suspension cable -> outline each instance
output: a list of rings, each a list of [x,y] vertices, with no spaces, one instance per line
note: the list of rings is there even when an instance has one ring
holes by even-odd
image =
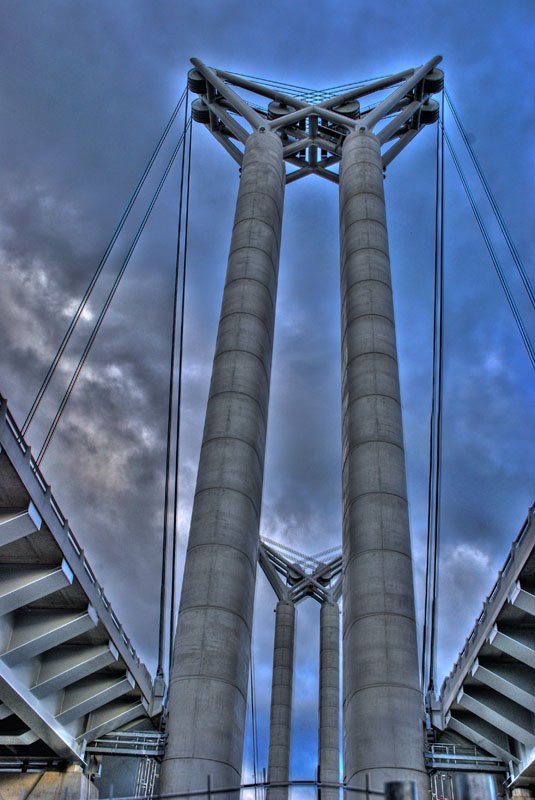
[[[443,389],[443,350],[444,316],[444,127],[440,125],[440,175],[439,212],[438,281],[437,314],[436,381],[436,409],[435,454],[434,503],[433,530],[434,548],[433,569],[432,573],[433,579],[431,595],[431,621],[429,684],[429,689],[434,692],[437,667],[437,650],[439,573],[441,491],[442,445],[442,411]],[[444,120],[444,92],[441,104],[441,115]]]
[[[70,397],[93,344],[129,262],[161,191],[168,174],[184,140],[184,133],[183,133],[167,164],[162,177],[155,191],[126,256],[112,286],[75,370],[48,431],[36,461],[37,465],[40,465],[53,437],[66,405]]]
[[[476,204],[474,197],[460,163],[448,133],[444,130],[445,141],[459,176],[465,192],[479,227],[488,251],[509,305],[533,368],[535,369],[535,352],[510,288],[491,241],[480,212]]]
[[[433,655],[435,648],[436,606],[438,563],[438,543],[440,468],[441,456],[441,428],[443,332],[443,286],[444,174],[444,139],[441,127],[437,124],[436,152],[434,277],[432,372],[432,389],[429,434],[429,461],[428,484],[426,570],[422,656],[421,672],[422,676],[422,686],[425,692],[434,690],[434,660]],[[444,101],[442,97],[441,113],[443,117]]]
[[[448,92],[445,90],[445,96],[447,103],[482,185],[494,213],[494,214],[525,288],[532,305],[535,309],[535,293],[523,263],[493,194],[491,190],[488,182],[457,111]]]
[[[178,357],[178,379],[176,432],[174,478],[173,528],[172,537],[171,580],[171,588],[169,650],[169,677],[171,673],[175,626],[176,565],[177,541],[177,521],[179,494],[179,465],[181,434],[182,388],[185,315],[186,281],[187,269],[190,199],[191,168],[192,154],[192,136],[193,126],[190,118],[189,129],[189,137],[186,188],[184,231],[184,243],[182,263],[182,276],[180,322]]]
[[[173,299],[170,363],[169,377],[165,472],[162,550],[159,622],[158,656],[157,675],[163,675],[163,665],[165,650],[165,618],[167,563],[168,537],[169,491],[172,441],[172,418],[174,394],[175,353],[176,341],[177,315],[179,283],[181,236],[185,165],[186,145],[184,140],[181,164],[177,239]],[[186,135],[188,123],[187,117],[188,103],[186,98],[184,122],[184,135]],[[169,664],[171,661],[171,642],[169,638]]]
[[[253,647],[251,641],[250,654],[250,685],[251,707],[251,729],[252,739],[253,761],[253,781],[255,785],[255,799],[257,796],[257,789],[256,785],[258,781],[258,736],[255,689],[256,685]]]
[[[435,367],[437,332],[438,265],[439,207],[439,154],[440,140],[439,125],[437,125],[436,144],[435,206],[435,231],[434,254],[435,261],[434,276],[433,321],[432,370],[432,380],[431,403],[429,431],[428,482],[427,513],[426,561],[423,636],[421,662],[421,681],[422,689],[426,692],[428,688],[428,636],[430,617],[431,571],[434,560],[433,555],[433,544],[431,534],[432,522],[433,483],[435,455],[435,440],[434,436],[436,411],[436,371]]]
[[[139,195],[147,177],[154,163],[184,101],[186,94],[186,90],[184,90],[154,150],[132,195],[97,267],[71,320],[55,355],[21,428],[21,434],[25,435],[36,413],[58,365],[99,278],[111,252],[124,226],[132,208]]]

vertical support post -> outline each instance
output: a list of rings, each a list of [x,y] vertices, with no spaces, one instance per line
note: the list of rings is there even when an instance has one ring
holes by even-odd
[[[343,532],[344,564],[343,593],[344,726],[345,778],[349,785],[364,788],[365,772],[369,772],[372,789],[381,791],[388,780],[413,780],[421,794],[429,787],[423,759],[423,702],[419,681],[413,583],[398,371],[380,144],[375,134],[360,130],[348,136],[344,143],[340,174],[342,342]]]
[[[291,741],[291,721],[295,632],[295,604],[288,600],[282,600],[277,603],[276,610],[272,684],[268,765],[268,783],[287,783],[289,779],[290,749]],[[288,800],[288,786],[284,787],[268,788],[267,800]]]
[[[323,602],[320,611],[320,656],[319,679],[319,755],[320,777],[322,783],[339,783],[339,740],[340,736],[339,717],[339,613],[338,604],[333,602]],[[334,789],[321,789],[322,800],[337,800],[340,791]]]
[[[209,773],[212,780],[212,789],[240,785],[262,488],[284,187],[284,171],[281,140],[273,133],[259,130],[248,137],[244,155],[219,326],[191,522],[168,699],[168,741],[162,768],[161,793],[204,791]]]

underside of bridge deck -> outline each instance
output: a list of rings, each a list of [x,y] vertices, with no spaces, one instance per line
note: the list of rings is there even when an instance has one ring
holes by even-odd
[[[0,759],[48,758],[55,764],[59,759],[84,765],[86,743],[110,732],[124,728],[144,718],[147,722],[161,710],[161,696],[155,696],[149,674],[137,656],[42,475],[36,466],[4,402],[1,403],[0,424]]]
[[[516,540],[494,587],[450,675],[443,684],[441,695],[441,716],[439,727],[457,734],[508,765],[510,787],[530,785],[535,786],[535,531],[534,508],[532,508]]]

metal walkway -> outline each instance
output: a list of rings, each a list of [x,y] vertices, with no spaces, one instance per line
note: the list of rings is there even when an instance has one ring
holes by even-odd
[[[532,507],[479,617],[452,671],[442,686],[440,712],[434,721],[439,728],[455,732],[485,751],[508,765],[509,785],[519,785],[535,777],[535,509]]]
[[[59,757],[72,762],[84,763],[86,744],[110,732],[160,713],[163,686],[155,693],[150,675],[140,660],[96,578],[10,413],[5,400],[0,399],[0,758]]]

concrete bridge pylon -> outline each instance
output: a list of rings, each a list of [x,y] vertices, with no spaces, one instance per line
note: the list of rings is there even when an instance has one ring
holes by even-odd
[[[419,680],[402,427],[383,180],[384,169],[409,144],[422,127],[438,120],[438,104],[430,97],[444,87],[439,55],[424,65],[338,94],[334,91],[289,93],[205,65],[195,58],[189,77],[189,88],[200,97],[192,103],[192,118],[205,126],[242,168],[194,501],[168,698],[169,738],[162,769],[162,793],[204,789],[209,778],[214,789],[240,785],[256,568],[259,553],[259,529],[284,187],[313,173],[340,186],[341,288],[342,301],[343,549],[344,774],[347,785],[358,789],[370,780],[372,789],[383,791],[385,780],[413,781],[423,795],[429,789],[423,754],[423,701]],[[320,747],[323,775],[338,778],[336,735],[334,694],[338,692],[338,678],[333,660],[338,638],[338,598],[328,597],[322,608]],[[275,671],[284,675],[274,724],[282,723],[279,741],[270,740],[270,766],[288,772],[291,672],[287,656]],[[276,645],[288,655],[293,625],[277,626]],[[267,108],[249,104],[236,93],[236,87],[268,99]],[[382,93],[367,113],[360,113],[360,97]],[[279,596],[279,617],[291,607]],[[378,133],[374,128],[390,117]]]

